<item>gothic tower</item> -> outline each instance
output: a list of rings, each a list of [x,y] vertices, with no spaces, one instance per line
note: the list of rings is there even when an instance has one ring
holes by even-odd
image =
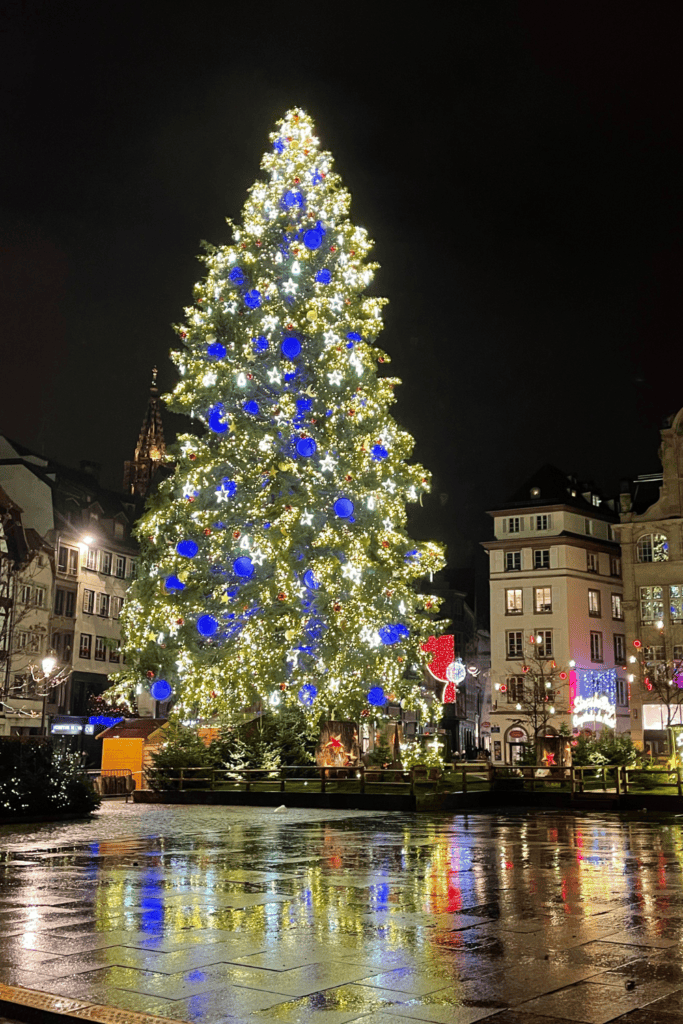
[[[137,498],[144,498],[149,491],[152,480],[161,463],[165,461],[166,452],[157,383],[157,368],[154,366],[152,384],[150,388],[150,395],[133,460],[124,462],[123,488],[126,493]]]

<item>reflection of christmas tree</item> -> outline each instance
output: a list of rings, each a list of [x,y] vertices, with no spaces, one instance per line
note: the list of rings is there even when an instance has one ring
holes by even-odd
[[[181,378],[168,404],[174,411],[192,414],[206,425],[204,437],[183,436],[175,450],[176,472],[160,486],[140,524],[141,570],[130,590],[124,614],[127,668],[120,678],[128,686],[152,672],[171,681],[178,696],[178,710],[193,715],[248,705],[257,697],[298,700],[316,716],[354,717],[385,704],[389,695],[415,708],[421,701],[418,681],[403,678],[409,661],[418,661],[419,643],[434,629],[427,616],[437,610],[436,599],[416,592],[413,582],[444,564],[438,545],[412,542],[405,531],[405,501],[417,501],[430,484],[424,468],[406,463],[414,442],[388,414],[398,380],[377,376],[376,365],[389,359],[375,344],[384,300],[365,295],[376,265],[365,261],[372,244],[347,218],[350,198],[333,169],[330,155],[319,150],[310,118],[295,109],[283,119],[262,164],[268,178],[253,185],[232,245],[207,249],[207,275],[195,288],[195,302],[178,331],[183,346],[172,354]]]

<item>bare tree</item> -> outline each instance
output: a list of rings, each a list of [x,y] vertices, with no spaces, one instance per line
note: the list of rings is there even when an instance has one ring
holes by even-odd
[[[535,745],[537,761],[541,760],[543,752],[543,741],[550,727],[558,733],[561,717],[569,714],[569,675],[567,670],[561,669],[550,655],[546,654],[543,637],[529,637],[523,661],[517,671],[509,676],[505,684],[498,684],[497,689],[507,695],[510,713],[517,715],[513,725],[524,726]]]
[[[638,664],[640,681],[646,692],[644,699],[648,702],[658,702],[666,711],[665,729],[675,724],[683,724],[683,718],[680,709],[683,704],[683,642],[676,645],[676,640],[683,641],[683,629],[672,624],[669,632],[665,631],[663,620],[656,624],[659,631],[658,643],[651,645],[643,645],[638,639],[634,643],[634,651],[631,656],[631,664]],[[675,635],[676,628],[681,632],[680,636]]]

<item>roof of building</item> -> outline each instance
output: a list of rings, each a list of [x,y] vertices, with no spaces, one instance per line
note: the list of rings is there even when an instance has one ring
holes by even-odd
[[[508,509],[539,508],[561,505],[573,507],[585,513],[589,512],[596,517],[615,521],[619,518],[609,503],[603,500],[593,482],[580,482],[577,477],[567,474],[552,464],[545,464],[530,477],[504,502],[490,510],[490,513]],[[599,505],[593,502],[593,495],[599,500]]]
[[[146,719],[125,719],[117,724],[106,729],[98,735],[98,739],[111,738],[140,738],[147,739],[154,733],[169,723],[167,719]]]

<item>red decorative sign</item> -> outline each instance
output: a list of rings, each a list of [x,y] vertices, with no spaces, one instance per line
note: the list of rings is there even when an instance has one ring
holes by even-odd
[[[454,661],[454,637],[451,633],[437,637],[433,636],[429,638],[427,642],[421,645],[421,649],[427,653],[433,653],[433,657],[428,666],[430,673],[437,679],[445,683],[449,682],[446,672],[447,667]]]

